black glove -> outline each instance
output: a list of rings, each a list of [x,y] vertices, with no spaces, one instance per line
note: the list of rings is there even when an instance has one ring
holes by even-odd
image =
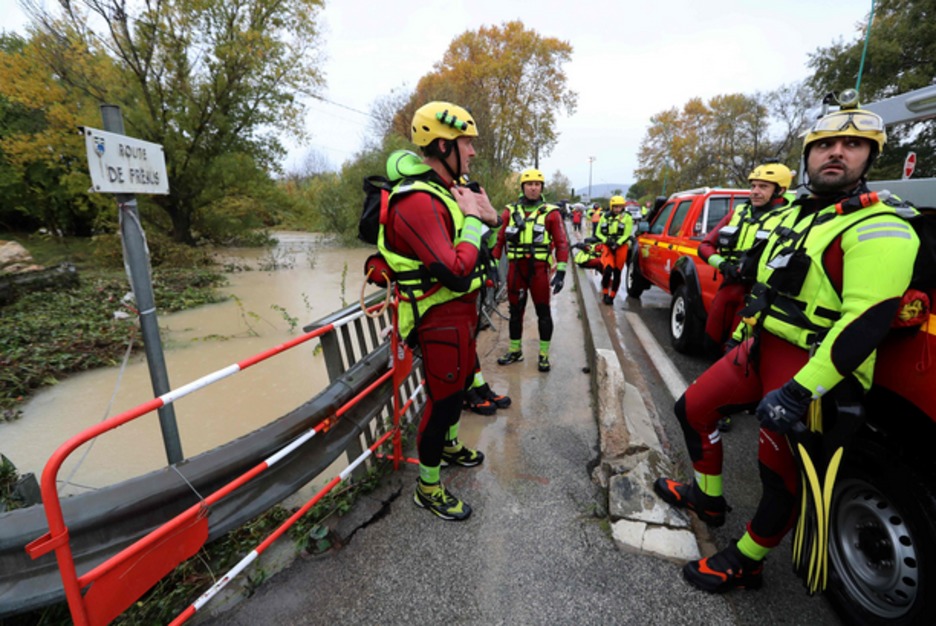
[[[553,294],[557,294],[563,289],[564,283],[565,270],[557,270],[550,284],[553,286]]]
[[[718,267],[719,270],[727,280],[740,281],[742,277],[739,266],[736,264],[729,261],[723,261]]]
[[[770,392],[761,400],[756,409],[755,413],[762,427],[784,434],[796,429],[795,426],[800,423],[812,400],[812,395],[810,391],[792,379],[781,387]]]

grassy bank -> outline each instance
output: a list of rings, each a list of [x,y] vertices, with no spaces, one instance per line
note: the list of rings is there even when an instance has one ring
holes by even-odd
[[[106,235],[94,239],[62,238],[39,235],[20,236],[0,232],[0,240],[14,240],[25,246],[37,264],[49,267],[68,262],[78,267],[78,286],[65,288],[51,288],[19,294],[16,300],[0,308],[0,421],[18,419],[24,401],[39,388],[57,383],[67,375],[93,368],[118,364],[131,341],[135,350],[142,348],[136,312],[125,298],[131,288],[122,266],[120,241],[118,235]],[[150,246],[153,257],[153,286],[160,313],[175,312],[224,299],[215,288],[226,283],[221,271],[208,265],[208,256],[202,249],[186,248],[153,237]]]
[[[29,395],[41,387],[54,384],[67,375],[93,368],[118,364],[130,341],[134,341],[134,349],[141,348],[136,311],[123,299],[130,289],[126,274],[116,270],[79,270],[79,286],[71,289],[37,291],[23,295],[13,303],[0,309],[0,420],[16,419],[20,413],[20,406]],[[209,269],[160,269],[153,272],[153,287],[161,314],[182,310],[224,299],[214,288],[224,284],[225,278],[220,272]],[[129,315],[126,319],[115,319],[115,313]]]

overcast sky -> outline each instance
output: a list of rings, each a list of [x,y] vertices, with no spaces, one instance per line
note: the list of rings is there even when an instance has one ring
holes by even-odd
[[[375,100],[396,88],[410,89],[438,62],[454,37],[466,31],[519,19],[542,36],[559,38],[573,45],[572,61],[565,66],[569,88],[579,94],[577,113],[559,120],[560,139],[555,151],[539,163],[547,178],[560,169],[578,190],[586,188],[589,180],[589,157],[596,157],[592,167],[592,183],[633,183],[640,141],[652,115],[672,107],[680,107],[691,97],[709,98],[719,94],[764,92],[808,77],[807,55],[838,40],[850,41],[863,37],[858,28],[871,9],[871,0],[757,2],[752,0],[670,0],[666,1],[600,0],[428,0],[406,3],[371,0],[328,0],[322,13],[326,79],[323,96],[338,105],[312,101],[306,122],[311,135],[306,145],[291,149],[287,167],[301,160],[313,148],[337,167],[360,147],[369,128],[367,113]],[[15,0],[0,0],[4,29],[20,29],[24,19]]]

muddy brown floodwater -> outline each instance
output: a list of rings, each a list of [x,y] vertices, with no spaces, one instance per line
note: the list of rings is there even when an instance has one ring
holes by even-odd
[[[225,250],[224,256],[259,269],[231,273],[223,292],[232,296],[228,301],[159,317],[170,384],[173,389],[296,337],[304,326],[360,298],[363,261],[373,250],[330,246],[315,235],[303,233],[278,233],[279,245],[271,250]],[[193,456],[247,433],[283,415],[315,395],[328,383],[322,354],[313,353],[319,341],[314,339],[174,402],[184,456]],[[21,475],[32,471],[38,478],[48,457],[65,441],[90,426],[154,398],[145,358],[142,353],[131,356],[126,367],[103,368],[75,375],[36,394],[23,408],[23,418],[13,423],[0,423],[0,451],[14,463]],[[70,456],[59,473],[62,495],[96,488],[165,466],[166,455],[155,410],[84,445]]]

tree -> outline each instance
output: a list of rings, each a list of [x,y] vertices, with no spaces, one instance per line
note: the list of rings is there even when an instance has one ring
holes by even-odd
[[[138,4],[120,0],[79,0],[63,3],[57,17],[46,12],[33,0],[27,3],[35,24],[38,56],[42,70],[99,101],[120,104],[128,134],[165,146],[171,194],[152,198],[170,220],[174,240],[191,243],[202,213],[223,206],[216,189],[206,189],[206,181],[226,182],[233,197],[261,199],[273,184],[267,173],[274,171],[284,151],[277,134],[301,136],[303,105],[297,96],[319,87],[317,15],[323,0],[240,0],[186,0]],[[101,75],[79,59],[104,53],[115,61],[116,73]]]
[[[450,101],[469,108],[478,125],[480,136],[476,142],[479,154],[475,177],[491,186],[494,180],[504,180],[507,173],[536,163],[551,152],[557,142],[556,119],[561,112],[574,114],[578,94],[568,89],[563,65],[571,59],[572,47],[566,42],[541,36],[517,20],[498,26],[481,27],[477,32],[468,31],[455,38],[432,72],[421,78],[407,106],[397,112],[391,129],[408,137],[410,121],[415,110],[424,103],[434,100]],[[482,175],[494,178],[478,178]]]
[[[557,202],[560,200],[571,200],[571,193],[572,189],[571,182],[568,177],[563,174],[559,169],[546,179],[547,187],[547,191],[551,202]]]
[[[100,197],[86,194],[90,184],[83,138],[75,130],[82,125],[90,125],[96,102],[85,92],[49,72],[37,71],[38,59],[42,52],[42,40],[35,38],[28,41],[16,35],[0,37],[0,155],[0,220],[11,229],[33,229],[42,226],[59,235],[90,235],[104,203]],[[101,76],[112,76],[114,69],[110,60],[103,54],[85,54],[63,45],[62,51],[72,56],[73,63]]]
[[[756,165],[777,160],[795,168],[799,154],[794,152],[795,142],[803,127],[808,99],[795,100],[803,89],[798,85],[780,87],[776,92],[752,95],[736,94],[718,95],[705,102],[698,98],[690,99],[681,110],[672,107],[651,117],[651,124],[641,144],[635,176],[643,184],[634,197],[641,197],[658,191],[671,193],[677,190],[703,186],[747,186],[747,176]]]
[[[930,0],[879,0],[875,9],[860,84],[861,102],[869,102],[897,95],[930,85],[936,75],[936,5]],[[839,41],[810,55],[809,65],[815,72],[808,82],[817,94],[838,93],[857,84],[868,24],[866,20],[856,26],[857,38],[849,43]],[[916,150],[918,156],[916,177],[936,176],[936,129],[930,121],[888,128],[888,145],[871,174],[871,178],[899,178],[904,158],[908,149]]]

